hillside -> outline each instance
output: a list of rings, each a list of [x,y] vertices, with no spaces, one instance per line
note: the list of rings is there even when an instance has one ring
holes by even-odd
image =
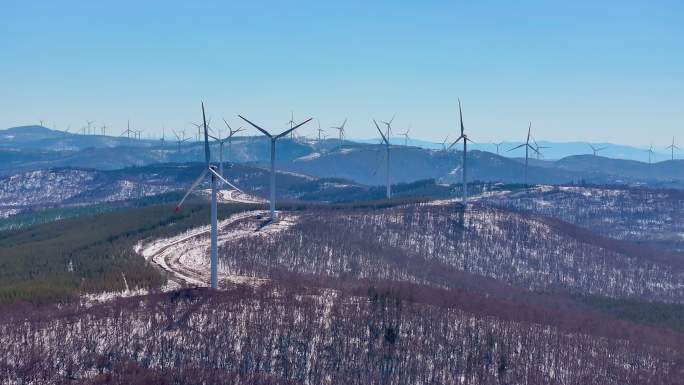
[[[10,343],[0,345],[0,356],[12,358],[0,370],[2,378],[54,382],[69,376],[85,384],[167,381],[189,384],[230,380],[236,384],[313,383],[347,384],[380,382],[396,384],[439,383],[618,384],[673,384],[684,374],[684,336],[678,331],[683,325],[670,317],[682,312],[684,264],[666,253],[627,251],[623,243],[581,233],[576,227],[547,218],[475,204],[464,216],[458,204],[439,201],[370,207],[343,205],[299,207],[284,211],[277,223],[265,223],[258,207],[223,206],[219,243],[221,291],[183,288],[183,281],[206,275],[208,238],[206,234],[206,206],[190,206],[187,214],[173,214],[162,207],[108,214],[96,223],[93,241],[117,228],[109,250],[125,247],[147,267],[159,262],[157,255],[169,256],[160,267],[170,283],[160,289],[172,291],[84,305],[67,301],[58,308],[3,305],[0,319],[0,335]],[[115,265],[105,268],[110,286],[94,286],[90,291],[147,287],[142,280],[133,281]],[[40,230],[19,232],[10,242],[27,242]],[[625,307],[624,301],[632,301],[629,315],[607,310]],[[74,262],[74,272],[82,272],[84,259]],[[659,304],[658,317],[643,316]],[[136,223],[112,219],[132,216]],[[74,221],[48,227],[74,225]],[[28,339],[30,350],[21,346]]]

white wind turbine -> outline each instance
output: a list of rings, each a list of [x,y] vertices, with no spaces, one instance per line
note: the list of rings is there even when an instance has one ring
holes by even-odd
[[[320,121],[321,120],[317,119],[318,127],[317,131],[318,135],[318,141],[321,141],[322,139],[322,134],[325,134],[325,130],[321,128]]]
[[[130,147],[130,137],[131,133],[133,133],[135,137],[135,131],[130,129],[130,120],[128,120],[127,123],[127,129],[123,131],[121,135],[120,136],[126,135],[127,137],[127,141]]]
[[[525,147],[525,161],[524,180],[526,186],[528,182],[528,167],[529,153],[529,149],[531,149],[535,152],[538,153],[537,149],[530,145],[531,131],[531,121],[529,124],[527,137],[526,142],[522,144],[508,150],[509,152],[522,147]]]
[[[595,147],[594,145],[590,144],[588,144],[591,148],[593,152],[593,156],[598,156],[599,152],[607,148],[607,146],[601,147]]]
[[[460,136],[447,148],[450,149],[461,140],[463,141],[463,158],[462,162],[463,166],[462,179],[462,202],[465,209],[467,202],[467,150],[467,143],[469,142],[473,143],[464,132],[464,126],[462,116],[460,97],[458,100],[459,107],[460,127]]]
[[[340,142],[344,139],[345,131],[345,126],[347,122],[347,118],[345,118],[343,122],[340,126],[334,126],[330,127],[330,128],[338,130],[339,134],[339,138]]]
[[[651,164],[652,162],[652,156],[655,155],[655,152],[653,148],[653,145],[651,144],[648,150],[646,150],[648,153],[648,163]]]
[[[177,153],[180,154],[181,150],[181,144],[187,141],[191,139],[189,138],[185,138],[185,130],[182,130],[180,135],[173,130],[172,130],[177,140]]]
[[[219,152],[219,171],[221,175],[225,175],[223,173],[224,162],[223,161],[224,145],[227,141],[229,144],[229,158],[230,156],[231,150],[230,148],[233,135],[241,131],[243,131],[242,126],[234,131],[231,126],[227,123],[225,119],[223,119],[224,123],[225,123],[229,130],[229,134],[226,138],[221,138],[221,133],[220,129],[218,138],[212,135],[210,133],[209,136],[218,142],[220,147]]]
[[[212,289],[218,288],[218,268],[217,245],[217,234],[218,230],[217,225],[217,179],[222,181],[236,190],[241,191],[241,190],[229,182],[220,174],[216,171],[216,167],[210,163],[210,152],[207,125],[203,102],[202,103],[203,126],[204,132],[205,168],[198,178],[194,182],[187,191],[181,200],[176,206],[174,211],[179,211],[184,201],[189,195],[200,183],[204,181],[208,173],[211,178],[211,206],[210,219],[211,223],[210,242],[210,258],[211,272],[210,285]]]
[[[671,160],[674,160],[674,151],[675,149],[679,150],[680,149],[679,147],[675,145],[675,139],[673,136],[672,140],[672,144],[664,149],[671,149]]]
[[[264,129],[258,126],[242,116],[237,115],[243,120],[258,130],[270,139],[270,149],[271,157],[270,162],[271,166],[270,183],[270,217],[272,221],[276,219],[275,208],[275,145],[277,140],[292,132],[296,129],[312,120],[312,118],[310,118],[297,125],[293,126],[280,134],[274,136]]]
[[[404,136],[404,145],[406,148],[408,144],[410,128],[403,133],[400,133],[400,136]]]

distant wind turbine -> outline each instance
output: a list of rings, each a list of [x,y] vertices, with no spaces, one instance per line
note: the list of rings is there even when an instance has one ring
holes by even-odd
[[[404,145],[406,148],[408,144],[410,128],[405,132],[404,133],[400,133],[401,136],[404,136]]]
[[[130,134],[133,133],[135,137],[135,131],[130,129],[130,120],[128,120],[127,123],[127,129],[123,131],[121,135],[120,136],[126,135],[130,147]]]
[[[318,141],[321,141],[322,139],[322,134],[325,134],[325,130],[321,128],[320,121],[319,119],[316,119],[318,124],[318,130],[317,128],[318,137]]]
[[[447,143],[449,136],[448,138],[448,134],[447,136],[442,143],[442,151],[446,151],[447,149],[446,143]]]
[[[240,128],[234,130],[231,126],[227,124],[227,123],[224,118],[224,123],[225,123],[229,130],[228,143],[228,161],[232,163],[232,139],[234,135],[245,130],[241,127],[238,127]]]
[[[274,136],[264,129],[258,126],[242,116],[237,115],[243,120],[258,130],[270,139],[271,164],[270,187],[270,217],[272,221],[276,219],[275,208],[275,159],[275,145],[277,140],[283,137],[312,120],[312,117],[298,124],[279,134]]]
[[[180,154],[181,150],[181,144],[189,140],[191,139],[189,138],[185,138],[185,130],[182,130],[180,135],[174,131],[172,130],[177,140],[177,153]]]
[[[227,123],[225,119],[223,119],[224,123],[225,123],[229,130],[229,134],[226,138],[221,138],[221,132],[219,129],[219,136],[217,137],[210,135],[208,135],[219,143],[219,171],[221,175],[225,175],[223,173],[224,162],[223,161],[224,145],[227,141],[229,144],[229,157],[230,155],[230,145],[233,135],[241,131],[243,131],[242,127],[238,128],[237,130],[233,130],[231,126]]]
[[[217,245],[217,234],[218,230],[217,223],[217,179],[222,181],[236,190],[241,191],[241,190],[229,182],[220,174],[216,171],[216,167],[210,163],[210,148],[209,144],[207,124],[203,101],[202,103],[202,111],[204,135],[205,165],[205,169],[189,188],[184,196],[176,206],[174,211],[179,211],[184,201],[189,195],[200,183],[204,181],[208,173],[211,178],[211,200],[210,219],[211,223],[210,242],[210,262],[211,268],[210,285],[212,289],[218,289],[218,268]]]
[[[499,155],[500,153],[500,146],[505,142],[500,142],[496,143],[492,143],[496,146],[496,154]]]
[[[339,139],[341,142],[344,138],[345,132],[345,126],[347,122],[347,118],[345,118],[343,122],[340,126],[335,126],[329,127],[338,130],[339,135]]]
[[[546,146],[540,146],[533,137],[532,139],[535,147],[537,151],[536,152],[536,159],[538,160],[544,155],[542,155],[540,150],[543,149],[548,149],[552,147]]]
[[[294,120],[294,114],[292,110],[291,112],[291,119],[285,124],[289,124],[291,130],[296,124],[296,122]],[[292,130],[291,133],[291,139],[294,139],[294,130]]]
[[[508,150],[509,152],[522,147],[525,147],[525,165],[524,180],[526,186],[528,183],[528,169],[529,151],[531,148],[534,152],[538,152],[536,148],[530,145],[531,131],[531,121],[529,124],[527,137],[526,142],[522,144]]]
[[[648,150],[646,150],[648,153],[648,163],[651,164],[652,162],[652,155],[656,154],[655,153],[653,147],[652,143]]]
[[[593,156],[598,156],[599,152],[607,148],[607,146],[601,147],[595,147],[594,145],[590,144],[588,144],[591,148],[593,152]]]
[[[674,160],[674,151],[675,149],[679,150],[680,149],[679,147],[675,145],[675,139],[673,136],[672,140],[672,144],[664,149],[670,149],[671,151],[671,160]]]
[[[472,142],[464,131],[464,126],[462,116],[462,112],[460,98],[458,100],[459,109],[460,125],[460,136],[447,148],[450,149],[461,140],[463,141],[463,158],[462,163],[463,167],[462,178],[462,202],[465,208],[467,204],[467,162],[467,143]]]

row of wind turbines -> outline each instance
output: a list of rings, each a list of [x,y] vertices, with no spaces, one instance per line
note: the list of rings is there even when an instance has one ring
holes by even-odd
[[[203,129],[204,137],[205,168],[193,183],[179,202],[175,207],[175,211],[179,211],[187,198],[209,175],[211,187],[210,220],[210,287],[214,289],[218,288],[218,267],[217,244],[218,227],[217,222],[217,203],[218,181],[223,182],[238,191],[242,191],[230,182],[223,176],[222,168],[218,170],[211,162],[210,144],[209,137],[220,143],[222,153],[224,140],[228,140],[242,128],[234,130],[224,121],[229,128],[229,136],[225,138],[217,137],[210,135],[204,105],[202,101],[202,123],[199,128]],[[298,128],[310,122],[312,118],[307,119],[300,123],[296,124],[293,119],[289,122],[291,127],[279,133],[275,134],[265,129],[241,115],[237,115],[242,120],[259,131],[270,140],[270,200],[269,209],[271,222],[276,219],[275,169],[276,149],[277,140],[291,134]],[[467,203],[467,144],[472,141],[465,132],[461,104],[459,100],[460,136],[449,146],[448,150],[460,142],[463,144],[462,201],[465,210]],[[385,127],[385,133],[374,118],[373,122],[381,138],[386,150],[386,198],[391,199],[390,157],[392,145],[390,143],[391,127],[394,117],[388,121],[380,121]],[[539,151],[530,145],[531,129],[530,123],[526,143],[511,149],[512,150],[524,146],[526,150],[526,162],[525,169],[527,170],[527,159],[531,148],[534,152]],[[221,168],[223,163],[221,158]],[[346,121],[341,126],[345,125]]]
[[[202,101],[202,123],[197,125],[203,135],[205,162],[205,168],[193,183],[180,201],[175,207],[176,211],[180,210],[187,197],[209,176],[211,187],[210,220],[210,268],[211,272],[210,285],[214,289],[218,287],[217,227],[217,194],[220,181],[238,191],[242,191],[224,177],[223,168],[223,147],[225,143],[231,144],[231,139],[238,133],[244,131],[241,127],[235,130],[223,119],[229,130],[227,136],[223,137],[219,131],[218,136],[209,133],[210,129],[206,116],[204,103]],[[276,220],[276,172],[275,168],[276,154],[276,141],[288,135],[293,135],[294,131],[313,120],[309,118],[299,123],[295,123],[293,115],[288,123],[291,127],[277,134],[264,128],[241,115],[237,116],[262,134],[270,140],[270,189],[269,212],[271,221]],[[465,131],[461,102],[459,98],[459,136],[444,150],[449,150],[461,142],[463,146],[462,155],[462,197],[463,213],[468,205],[467,174],[467,157],[468,143],[474,143]],[[373,123],[381,137],[381,143],[385,147],[386,159],[386,199],[392,198],[390,161],[392,145],[390,139],[394,117],[387,121],[380,121],[384,126],[384,132],[374,118]],[[525,148],[525,173],[524,178],[526,186],[528,179],[528,170],[530,151],[538,155],[543,147],[538,145],[532,136],[530,122],[525,142],[507,150],[511,151],[521,148]],[[220,150],[219,169],[212,163],[210,138],[219,143]],[[174,132],[180,149],[181,143],[190,139]],[[342,138],[347,119],[338,127]],[[591,145],[595,157],[603,148],[598,148]],[[674,141],[667,149],[678,149]],[[408,141],[408,130],[404,135]],[[320,136],[321,130],[320,125],[318,131]],[[503,143],[498,143],[497,153],[499,146]]]

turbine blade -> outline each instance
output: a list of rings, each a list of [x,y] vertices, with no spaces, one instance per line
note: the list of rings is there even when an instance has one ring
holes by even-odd
[[[207,173],[208,169],[205,169],[200,175],[193,183],[187,191],[186,193],[176,206],[175,205],[174,212],[175,212],[179,211],[183,203],[194,189],[200,184],[205,177]]]
[[[238,191],[243,192],[240,188],[236,187],[235,185],[231,183],[222,176],[216,171],[212,168],[209,168],[209,171],[215,176],[234,189]]]
[[[272,138],[272,135],[268,132],[250,121],[242,116],[240,115],[238,115],[241,119],[248,123],[261,132],[270,138]]]
[[[204,128],[205,150],[205,162],[207,166],[208,167],[209,167],[210,159],[210,151],[208,137],[207,123],[205,114],[205,110],[203,102],[202,103],[203,127]]]
[[[314,118],[310,118],[283,132],[275,137],[277,139],[286,135],[293,131],[301,126],[302,126],[312,120]]]
[[[459,97],[458,102],[459,108],[460,124],[461,136],[465,135],[464,134],[464,126],[462,116],[461,102]]]
[[[379,127],[379,126],[375,120],[374,118],[373,121],[384,142],[388,144],[389,144],[388,140],[387,139]]]
[[[526,146],[528,144],[523,144],[519,145],[515,147],[508,150],[506,151],[509,152],[519,148]]]

